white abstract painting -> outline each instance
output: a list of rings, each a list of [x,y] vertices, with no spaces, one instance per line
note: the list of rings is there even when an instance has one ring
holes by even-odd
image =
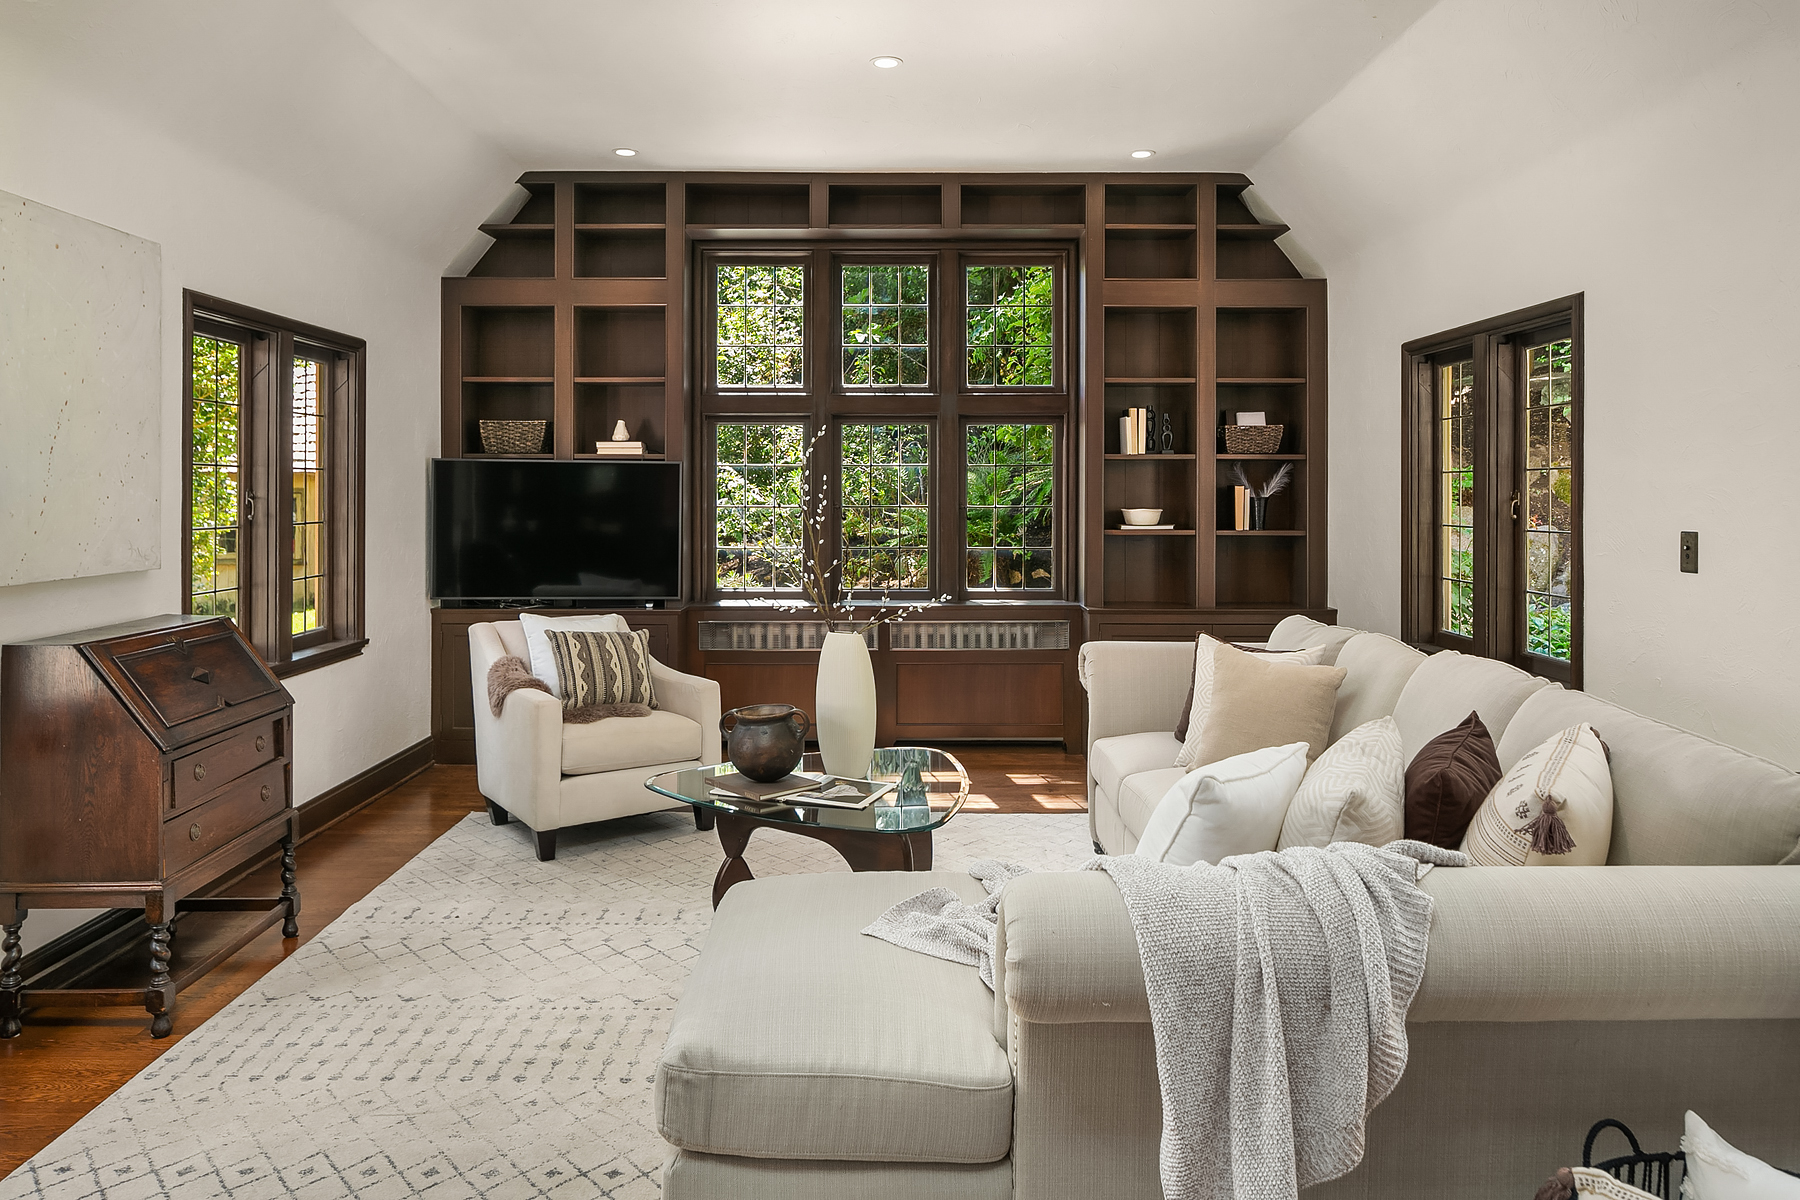
[[[0,191],[0,586],[155,569],[160,566],[161,258],[158,244]]]

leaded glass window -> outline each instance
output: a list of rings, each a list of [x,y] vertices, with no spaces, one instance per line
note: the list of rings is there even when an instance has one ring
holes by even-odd
[[[1463,360],[1438,367],[1438,421],[1440,436],[1439,483],[1439,561],[1440,591],[1439,626],[1444,631],[1467,638],[1474,637],[1475,464],[1474,361]]]
[[[1526,648],[1530,653],[1564,661],[1570,658],[1571,596],[1574,581],[1572,493],[1574,482],[1572,360],[1573,340],[1562,338],[1524,347],[1526,378],[1523,542]]]
[[[292,493],[292,574],[291,631],[298,635],[324,627],[323,609],[327,590],[325,548],[326,525],[325,504],[325,463],[322,439],[324,397],[320,382],[326,371],[322,362],[297,356],[293,361],[293,387],[291,411]]]
[[[922,265],[852,265],[841,266],[841,347],[842,381],[845,387],[923,387],[929,383],[929,267]]]
[[[241,537],[240,462],[243,426],[243,397],[244,347],[235,341],[196,334],[192,340],[191,508],[190,547],[191,613],[239,618],[239,553]]]
[[[805,270],[798,264],[721,264],[716,268],[717,312],[715,380],[721,388],[792,389],[804,386],[805,321]]]
[[[930,515],[930,439],[927,425],[912,423],[850,423],[842,426],[840,499],[842,528],[842,555],[845,586],[853,590],[924,589],[929,587]]]
[[[1055,505],[1054,428],[1047,424],[984,424],[967,426],[965,450],[966,482],[966,553],[967,585],[972,592],[1051,591],[1054,585],[1052,538]]]
[[[755,423],[719,422],[714,429],[716,474],[715,523],[715,579],[720,590],[797,589],[801,584],[805,427],[798,423],[763,422]]]
[[[1006,387],[1051,386],[1055,381],[1055,271],[1050,265],[973,265],[965,267],[965,296],[967,327],[966,381],[969,385]]]

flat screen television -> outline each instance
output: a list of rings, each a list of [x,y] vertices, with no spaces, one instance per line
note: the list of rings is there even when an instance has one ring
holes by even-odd
[[[505,603],[643,603],[680,597],[681,463],[653,461],[547,461],[436,459],[429,465],[430,584],[432,599],[456,602]]]

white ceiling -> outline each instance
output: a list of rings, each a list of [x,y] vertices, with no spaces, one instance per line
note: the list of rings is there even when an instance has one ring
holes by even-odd
[[[450,109],[529,169],[735,169],[1228,170],[1245,168],[1338,90],[1435,0],[672,0],[334,0],[343,17]],[[882,71],[868,62],[876,54],[898,55],[905,65]],[[610,153],[621,144],[641,151],[629,160]],[[1159,152],[1147,161],[1128,157],[1138,147]]]

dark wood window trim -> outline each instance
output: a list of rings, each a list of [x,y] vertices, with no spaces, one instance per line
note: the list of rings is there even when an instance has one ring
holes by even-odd
[[[239,552],[241,589],[238,625],[279,676],[291,676],[355,656],[366,646],[364,552],[366,343],[360,339],[204,294],[183,289],[184,400],[183,439],[182,611],[192,609],[192,344],[196,332],[230,338],[249,348],[243,388],[242,454],[249,485],[244,494],[256,498],[245,519]],[[296,636],[291,629],[292,527],[290,518],[292,362],[297,352],[322,363],[326,416],[322,438],[328,463],[325,552],[329,576],[322,628]]]
[[[1582,687],[1584,630],[1583,503],[1584,384],[1583,295],[1576,294],[1409,342],[1402,347],[1402,629],[1405,639],[1424,648],[1453,649],[1502,660],[1572,687]],[[1521,566],[1521,520],[1516,507],[1525,441],[1521,362],[1528,339],[1559,333],[1572,341],[1571,516],[1573,577],[1569,591],[1571,613],[1570,660],[1566,663],[1527,651]],[[1436,371],[1443,363],[1466,359],[1473,361],[1476,434],[1474,461],[1474,637],[1458,637],[1440,628],[1438,476],[1441,439],[1438,423]]]
[[[695,539],[697,590],[707,604],[792,598],[792,593],[722,590],[715,583],[712,532],[716,527],[715,424],[724,421],[782,421],[803,423],[808,440],[826,429],[814,458],[814,484],[823,475],[841,479],[839,454],[845,422],[924,422],[929,428],[932,480],[930,588],[893,592],[905,600],[948,595],[953,603],[1000,605],[1060,602],[1072,599],[1074,541],[1069,534],[1080,514],[1067,436],[1074,414],[1073,381],[1080,377],[1071,283],[1072,247],[1037,243],[997,244],[950,239],[918,243],[796,247],[789,244],[704,244],[696,247],[695,362],[696,511],[702,522]],[[967,423],[1048,422],[1056,427],[1055,586],[1050,592],[1010,595],[970,591],[966,583],[964,438]],[[925,387],[857,388],[843,386],[839,361],[840,263],[925,263],[932,267],[930,381]],[[716,371],[716,266],[722,263],[800,263],[806,269],[806,349],[804,386],[790,389],[718,387]],[[1056,381],[1050,386],[969,386],[966,381],[966,320],[963,308],[964,266],[1000,263],[1051,266],[1055,272]],[[835,497],[829,506],[828,544],[836,546],[842,530]]]

